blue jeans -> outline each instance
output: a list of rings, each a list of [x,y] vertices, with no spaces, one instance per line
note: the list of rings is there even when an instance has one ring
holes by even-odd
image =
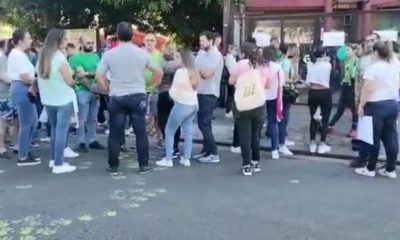
[[[283,101],[283,110],[282,108],[283,119],[278,123],[279,135],[279,144],[284,146],[287,135],[287,128],[290,116],[290,111],[291,103],[287,101]]]
[[[79,122],[79,127],[77,130],[77,140],[79,144],[83,143],[87,143],[88,140],[90,143],[96,140],[97,115],[98,113],[100,104],[99,99],[96,95],[90,92],[84,91],[80,91],[82,92],[77,92],[77,97],[79,110],[78,114]],[[87,135],[85,134],[87,129]]]
[[[218,102],[218,98],[212,95],[205,95],[199,94],[198,97],[199,104],[198,119],[198,126],[203,136],[203,148],[202,152],[207,154],[217,155],[217,148],[214,136],[212,130],[212,123],[213,113],[217,106]]]
[[[279,148],[279,137],[278,132],[279,134],[277,115],[276,106],[277,102],[275,98],[274,100],[268,100],[266,101],[267,121],[267,131],[271,140],[272,150],[278,150]]]
[[[172,160],[174,147],[174,136],[178,128],[181,126],[184,136],[184,159],[190,159],[192,153],[193,131],[193,123],[198,109],[198,105],[187,105],[175,102],[168,119],[165,131],[165,139],[166,157],[168,160]]]
[[[35,103],[31,102],[28,96],[28,86],[20,81],[14,81],[11,83],[10,92],[11,100],[17,109],[19,124],[20,125],[18,137],[18,155],[20,159],[25,159],[27,156],[35,133],[37,129],[38,117]]]
[[[108,163],[111,168],[119,168],[119,156],[122,144],[124,144],[125,138],[125,125],[128,116],[133,127],[136,138],[136,144],[139,166],[144,167],[148,166],[149,154],[149,142],[146,128],[147,94],[132,94],[130,95],[116,97],[114,96],[110,97],[109,110],[109,117],[110,133],[108,139]]]
[[[73,103],[68,104],[63,106],[45,106],[48,116],[48,121],[50,125],[51,129],[50,154],[50,159],[55,161],[55,166],[61,166],[64,161],[64,150],[66,145],[68,132],[69,131],[70,121],[73,111]]]

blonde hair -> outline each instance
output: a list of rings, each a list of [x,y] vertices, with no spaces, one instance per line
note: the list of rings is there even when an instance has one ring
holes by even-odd
[[[60,29],[52,28],[54,29],[51,29],[47,36],[43,46],[42,51],[39,58],[38,74],[41,78],[45,79],[49,79],[51,70],[51,62],[55,53],[57,52],[61,44],[65,37],[65,31],[64,31]]]
[[[189,80],[194,90],[196,90],[200,84],[201,80],[201,77],[199,72],[195,64],[195,59],[194,55],[192,51],[187,49],[182,49],[181,51],[180,49],[180,54],[183,67],[184,67],[188,70],[189,74]]]

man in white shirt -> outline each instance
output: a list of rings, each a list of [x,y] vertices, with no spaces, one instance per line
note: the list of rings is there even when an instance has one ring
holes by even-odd
[[[212,130],[212,120],[213,112],[216,108],[218,104],[218,98],[220,94],[220,86],[223,68],[223,59],[222,55],[214,44],[214,37],[213,33],[207,31],[200,34],[200,46],[201,50],[196,59],[196,64],[202,78],[203,79],[199,87],[198,92],[199,107],[198,116],[198,126],[203,135],[203,149],[201,153],[194,157],[204,163],[216,163],[220,162],[215,141]]]

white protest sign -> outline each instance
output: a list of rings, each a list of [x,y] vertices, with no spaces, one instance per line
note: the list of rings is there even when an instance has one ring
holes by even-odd
[[[378,34],[382,39],[383,40],[395,41],[396,43],[398,40],[398,31],[394,30],[382,30],[380,31],[374,31],[374,33]]]
[[[266,47],[270,45],[270,41],[271,37],[268,33],[262,32],[254,32],[252,35],[256,40],[257,47]]]
[[[324,32],[323,35],[323,46],[326,47],[331,47],[344,46],[345,44],[345,33],[343,32]]]

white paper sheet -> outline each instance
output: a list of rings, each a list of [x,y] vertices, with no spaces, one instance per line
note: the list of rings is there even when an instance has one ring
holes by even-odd
[[[363,116],[359,118],[358,124],[357,139],[367,143],[373,145],[373,120],[371,116]]]
[[[398,31],[394,30],[384,30],[380,31],[375,31],[373,32],[379,34],[382,39],[382,40],[386,40],[393,41],[397,42],[399,37],[398,36]]]
[[[256,39],[256,43],[257,47],[266,47],[270,45],[270,41],[271,37],[268,33],[262,32],[254,32],[252,36]]]
[[[343,32],[324,32],[323,35],[323,46],[325,47],[329,47],[344,46],[345,44],[345,33]]]

